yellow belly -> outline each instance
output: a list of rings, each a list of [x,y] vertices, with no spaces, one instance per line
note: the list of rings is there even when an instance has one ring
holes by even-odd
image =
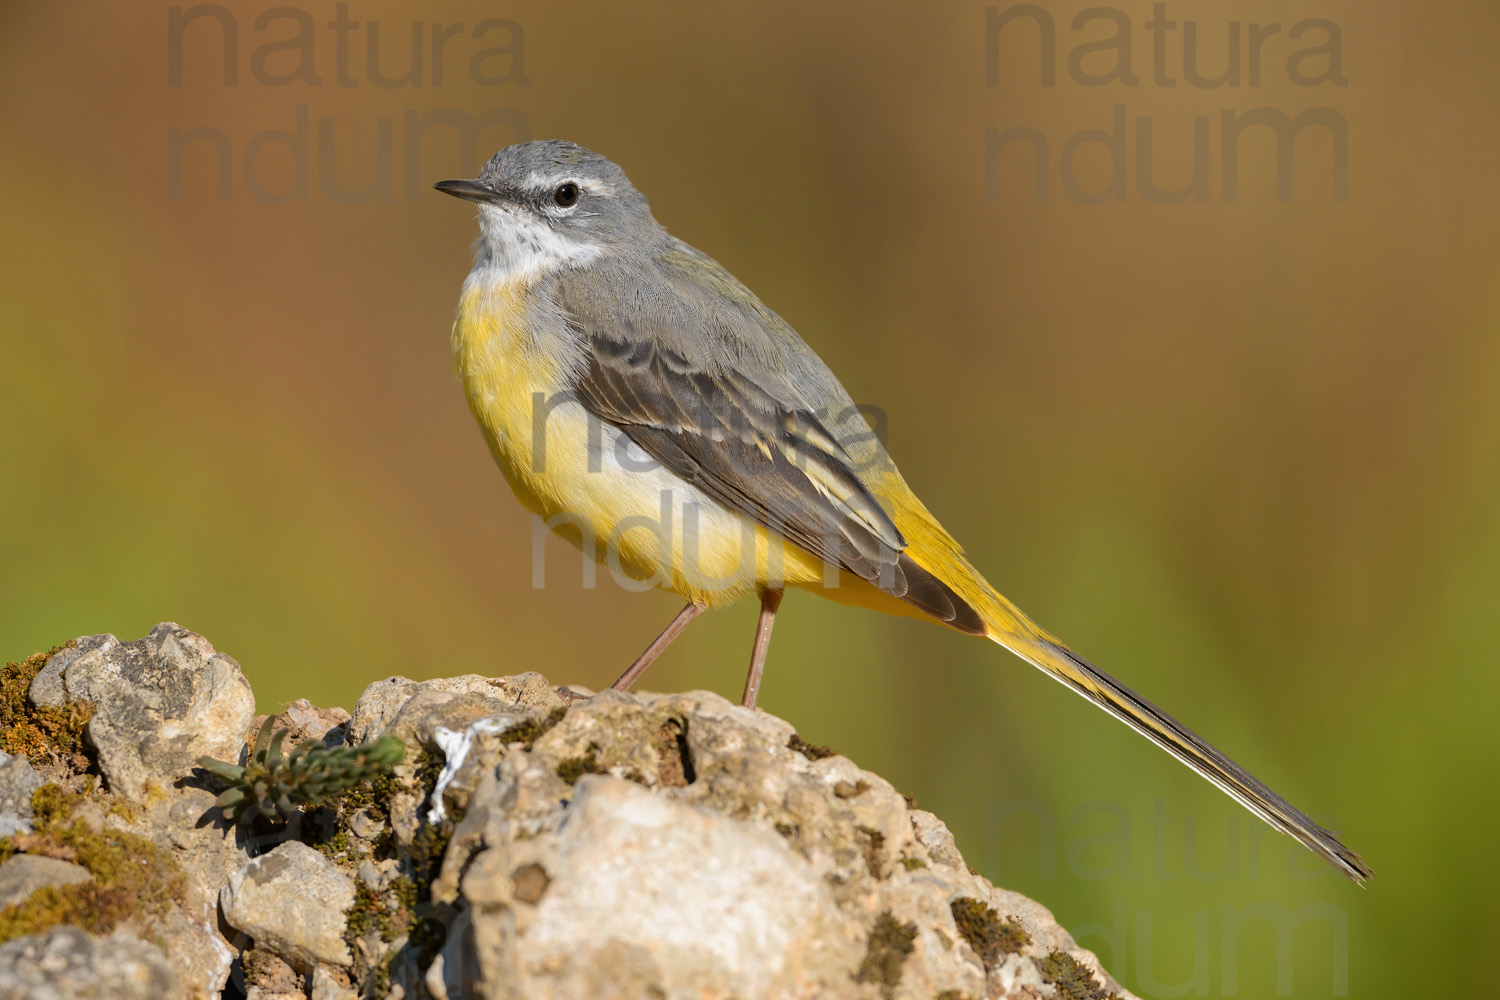
[[[518,282],[466,286],[453,329],[453,350],[468,402],[496,461],[519,500],[550,529],[579,547],[628,589],[662,588],[704,604],[723,604],[759,589],[797,587],[836,601],[898,615],[932,620],[913,606],[822,560],[723,506],[666,470],[611,426],[591,417],[575,402],[558,403],[570,388],[563,362],[539,349],[526,317],[528,289]],[[945,578],[989,604],[999,597],[963,562],[955,545],[895,475],[892,510],[901,531],[919,544],[912,553],[926,567],[942,570]]]
[[[480,425],[494,457],[519,500],[549,528],[581,548],[629,589],[663,588],[698,602],[719,604],[766,586],[824,586],[823,562],[717,502],[663,468],[616,429],[589,416],[579,404],[565,399],[567,375],[559,361],[539,350],[526,319],[528,289],[514,282],[465,289],[453,330],[454,353],[471,411]]]

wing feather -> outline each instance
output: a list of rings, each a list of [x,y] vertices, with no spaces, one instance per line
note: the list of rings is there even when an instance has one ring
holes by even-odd
[[[960,630],[984,635],[983,621],[952,589],[905,554],[907,542],[888,511],[858,474],[856,462],[786,373],[767,363],[784,331],[766,328],[776,317],[757,302],[731,317],[711,315],[711,304],[725,302],[692,271],[680,271],[658,286],[676,290],[673,302],[647,302],[627,294],[599,295],[595,285],[565,275],[556,281],[556,298],[585,356],[575,395],[587,411],[619,430],[673,474],[819,558],[905,600]]]

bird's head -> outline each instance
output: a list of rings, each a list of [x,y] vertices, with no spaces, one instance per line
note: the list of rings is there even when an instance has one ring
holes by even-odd
[[[494,154],[475,180],[445,180],[433,185],[438,190],[478,205],[481,233],[480,252],[505,271],[535,271],[588,260],[607,250],[654,237],[661,229],[652,218],[646,198],[633,187],[621,168],[603,156],[569,141],[545,140],[511,145]]]

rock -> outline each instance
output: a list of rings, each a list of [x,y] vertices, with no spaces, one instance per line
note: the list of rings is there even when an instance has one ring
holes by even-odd
[[[99,764],[110,789],[137,801],[144,798],[148,784],[160,790],[190,774],[199,755],[236,759],[254,712],[253,694],[236,661],[218,652],[203,637],[171,623],[160,623],[143,639],[122,643],[110,634],[86,637],[51,658],[35,679],[29,692],[34,703],[60,707],[73,700],[92,703],[95,710],[84,734],[97,751]]]
[[[522,995],[598,996],[608,978],[620,989],[622,969],[640,982],[627,993],[644,996],[654,985],[670,996],[722,991],[745,996],[833,996],[847,985],[864,952],[853,920],[841,911],[815,866],[792,850],[769,824],[744,823],[706,808],[659,795],[624,779],[589,775],[579,780],[566,821],[535,851],[521,845],[480,855],[464,884],[465,897],[488,928],[476,937],[480,962],[498,972],[504,951],[519,944]],[[492,932],[502,926],[479,915],[503,908],[514,916],[514,939]]]
[[[222,990],[237,950],[221,935],[217,909],[218,889],[249,859],[242,845],[209,822],[216,793],[191,784],[199,755],[238,761],[254,710],[251,690],[234,659],[217,652],[202,636],[165,622],[137,641],[123,642],[108,634],[83,637],[51,657],[33,680],[28,694],[34,704],[56,706],[82,701],[94,705],[83,736],[95,749],[108,794],[96,791],[79,804],[76,812],[96,828],[113,828],[143,836],[169,851],[188,878],[176,906],[133,922],[144,936],[173,942],[168,954],[183,995],[191,999],[215,997]],[[74,775],[69,788],[83,786],[82,775]]]
[[[195,879],[190,884],[183,900],[156,925],[158,938],[171,943],[167,952],[184,996],[190,1000],[207,1000],[219,997],[228,978],[237,950],[221,933],[216,897],[204,885]]]
[[[889,783],[838,755],[814,760],[790,748],[793,727],[765,713],[747,711],[713,694],[637,695],[607,692],[573,706],[551,728],[509,729],[530,739],[477,736],[454,783],[465,815],[455,830],[432,898],[456,907],[446,944],[427,972],[426,987],[434,997],[695,997],[703,995],[844,1000],[960,995],[971,998],[1042,997],[1066,971],[1129,998],[1040,906],[969,871],[945,827],[931,814],[912,810]]]
[[[252,948],[242,954],[242,966],[244,970],[246,1000],[308,1000],[302,988],[304,978],[279,957],[260,948]]]
[[[289,841],[253,861],[231,876],[219,899],[224,918],[230,925],[253,939],[257,948],[269,951],[303,971],[319,963],[347,967],[354,962],[344,938],[347,915],[355,900],[354,882],[323,855],[298,841]]]
[[[325,740],[331,731],[344,727],[350,720],[350,714],[341,708],[322,709],[312,705],[306,698],[294,700],[281,714],[292,729],[287,745],[292,746],[305,739]],[[343,734],[338,733],[340,743]]]
[[[943,822],[843,756],[800,742],[789,723],[702,691],[671,695],[560,691],[536,672],[495,679],[472,675],[418,682],[398,677],[371,684],[351,715],[294,701],[275,725],[332,747],[397,735],[409,752],[395,769],[276,825],[228,827],[214,802],[221,785],[194,766],[199,754],[239,762],[254,731],[252,694],[237,665],[195,634],[166,623],[138,642],[87,636],[45,663],[29,689],[34,704],[93,703],[86,730],[108,789],[95,786],[82,753],[61,761],[47,812],[96,833],[121,832],[151,841],[130,848],[152,863],[159,905],[98,924],[116,933],[99,941],[65,925],[0,947],[0,997],[110,996],[213,1000],[239,957],[246,1000],[343,1000],[376,995],[422,1000],[725,998],[848,1000],[987,999],[1109,995],[1131,999],[1038,903],[990,884],[969,869]],[[67,856],[50,818],[0,870],[0,904],[89,874],[46,855]],[[22,759],[0,758],[0,821],[25,822],[39,778]],[[166,957],[141,939],[163,942]]]
[[[30,819],[32,815],[31,799],[33,794],[45,781],[23,756],[0,753],[0,837],[31,832]]]
[[[252,985],[247,988],[245,996],[247,1000],[308,1000],[307,994],[300,989],[280,990],[259,986]]]
[[[489,718],[523,719],[530,713],[562,707],[563,701],[540,674],[530,672],[512,677],[492,678],[472,675],[415,682],[399,676],[371,684],[359,700],[347,728],[348,742],[358,744],[390,733],[400,737],[411,751],[396,773],[409,784],[417,769],[417,748],[436,749],[435,729],[461,730],[475,722]],[[420,795],[399,792],[392,801],[388,818],[399,847],[409,850],[419,829],[423,805]]]
[[[319,741],[326,747],[343,745],[346,735],[346,728],[350,718],[349,713],[341,708],[321,708],[314,706],[305,698],[295,700],[274,716],[273,733],[285,730],[287,735],[283,739],[283,746],[289,751],[308,739]],[[252,719],[245,736],[246,743],[254,743],[267,716],[257,715]]]
[[[313,971],[310,1000],[357,1000],[356,992],[325,967],[320,966]]]
[[[163,936],[174,943],[169,953],[185,995],[193,999],[217,997],[225,984],[238,949],[222,935],[218,909],[219,889],[250,859],[243,845],[217,825],[201,822],[204,816],[212,816],[216,795],[199,787],[172,787],[153,799],[140,813],[139,823],[157,843],[170,846],[174,857],[189,879],[180,904],[164,920]]]
[[[426,702],[427,692],[473,696],[455,703],[480,708],[520,710],[555,707],[563,703],[546,679],[533,671],[516,676],[497,678],[469,675],[418,682],[399,676],[371,684],[360,699],[348,724],[348,743],[361,743],[389,731],[392,723],[403,710],[408,710],[407,727],[409,732],[419,732],[424,740],[430,733],[432,725],[441,724],[450,729],[462,729],[459,713],[433,720],[422,730],[419,713],[412,704],[414,697],[423,693],[425,705],[443,704],[447,699],[434,698]]]
[[[106,938],[96,938],[73,926],[63,925],[45,933],[16,939],[0,946],[0,997],[4,1000],[177,1000],[182,996],[169,962],[159,949],[120,930]]]
[[[20,904],[38,890],[47,887],[58,887],[90,881],[92,876],[87,869],[67,861],[39,855],[16,854],[0,865],[0,908]]]

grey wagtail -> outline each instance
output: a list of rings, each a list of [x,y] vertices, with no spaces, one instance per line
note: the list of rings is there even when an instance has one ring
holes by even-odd
[[[513,491],[529,511],[640,590],[653,585],[686,597],[686,606],[612,686],[625,690],[702,611],[756,591],[761,607],[742,704],[754,706],[773,623],[785,586],[807,589],[837,601],[932,621],[1004,646],[1137,730],[1281,831],[1290,834],[1357,882],[1373,873],[1331,834],[1182,724],[1063,645],[992,588],[909,487],[843,386],[792,328],[714,260],[666,232],[618,165],[569,141],[536,141],[503,148],[473,180],[442,180],[435,189],[476,204],[481,234],[452,329],[452,345],[469,406]]]

